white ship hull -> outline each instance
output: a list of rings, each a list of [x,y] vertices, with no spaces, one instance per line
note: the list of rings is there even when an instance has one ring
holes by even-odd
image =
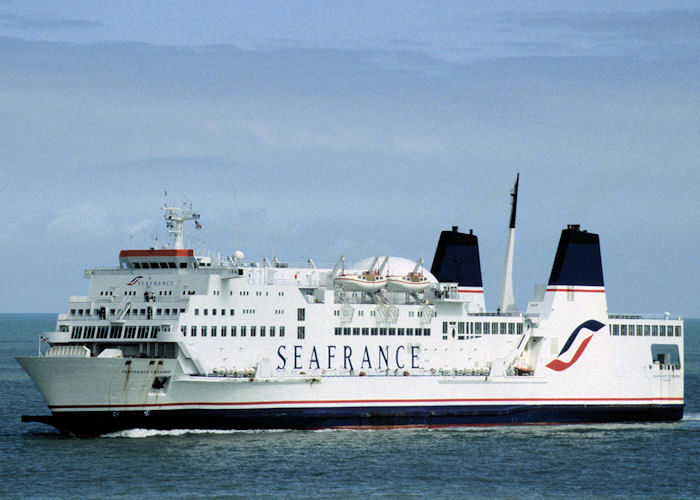
[[[37,419],[74,435],[94,435],[136,427],[165,429],[182,428],[220,428],[224,429],[479,425],[597,422],[650,420],[662,421],[681,419],[683,411],[683,374],[674,370],[662,370],[657,364],[640,371],[625,385],[605,383],[620,370],[606,370],[592,376],[584,363],[574,372],[554,377],[518,376],[403,375],[296,375],[260,377],[187,376],[176,359],[151,360],[135,359],[127,366],[124,358],[109,359],[56,357],[28,357],[18,359],[40,389],[53,415]],[[159,376],[171,377],[166,388],[155,390],[152,382]],[[602,342],[588,354],[595,355],[604,349]]]

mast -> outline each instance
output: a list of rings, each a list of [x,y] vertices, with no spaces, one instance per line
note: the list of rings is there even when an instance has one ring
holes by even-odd
[[[516,181],[511,195],[512,199],[512,207],[509,226],[505,258],[500,301],[498,309],[502,312],[517,312],[517,307],[515,301],[513,290],[512,274],[513,254],[514,249],[515,227],[518,188],[519,182],[519,172],[516,177]]]
[[[200,229],[202,227],[197,220],[200,216],[200,215],[191,210],[191,204],[189,210],[182,208],[163,205],[162,210],[166,212],[164,215],[168,232],[173,238],[173,249],[184,249],[184,222],[188,220],[194,220],[196,229]]]

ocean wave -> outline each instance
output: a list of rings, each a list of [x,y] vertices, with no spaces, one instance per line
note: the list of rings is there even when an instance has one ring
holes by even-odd
[[[685,413],[683,417],[682,421],[700,421],[700,413]]]
[[[260,433],[286,432],[284,430],[261,430],[257,429],[247,430],[189,429],[181,429],[163,430],[136,428],[105,434],[99,437],[108,438],[139,438],[162,437],[176,437],[188,435],[223,434]]]

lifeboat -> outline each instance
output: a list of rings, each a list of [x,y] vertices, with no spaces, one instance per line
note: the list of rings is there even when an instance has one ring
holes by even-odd
[[[387,276],[387,289],[392,292],[415,293],[421,292],[430,286],[430,283],[427,277],[423,276],[423,274],[418,272],[411,272],[404,276]]]
[[[345,274],[338,275],[334,280],[335,284],[344,290],[349,291],[375,292],[383,288],[387,285],[387,278],[379,274],[378,271],[370,270],[359,273]]]
[[[424,290],[430,286],[430,282],[428,278],[424,276],[420,270],[422,265],[423,260],[421,257],[416,263],[412,271],[409,272],[405,275],[391,275],[387,277],[387,289],[392,292],[414,293],[418,293]]]

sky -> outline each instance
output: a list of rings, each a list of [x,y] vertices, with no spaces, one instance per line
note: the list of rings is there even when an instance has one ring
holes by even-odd
[[[696,2],[414,2],[172,2],[0,1],[0,201],[4,216],[0,244],[4,275],[0,289],[0,312],[62,312],[70,296],[87,293],[83,269],[117,265],[119,249],[158,246],[168,241],[160,210],[166,190],[172,203],[190,202],[201,215],[202,231],[187,231],[188,246],[228,256],[240,248],[250,260],[276,257],[283,261],[332,266],[342,253],[350,263],[377,254],[423,259],[429,269],[440,232],[455,225],[478,234],[487,306],[495,310],[499,297],[512,185],[520,172],[513,287],[519,309],[524,310],[536,284],[547,282],[561,229],[572,222],[600,235],[608,304],[611,313],[663,313],[698,317],[700,154],[700,8]]]

